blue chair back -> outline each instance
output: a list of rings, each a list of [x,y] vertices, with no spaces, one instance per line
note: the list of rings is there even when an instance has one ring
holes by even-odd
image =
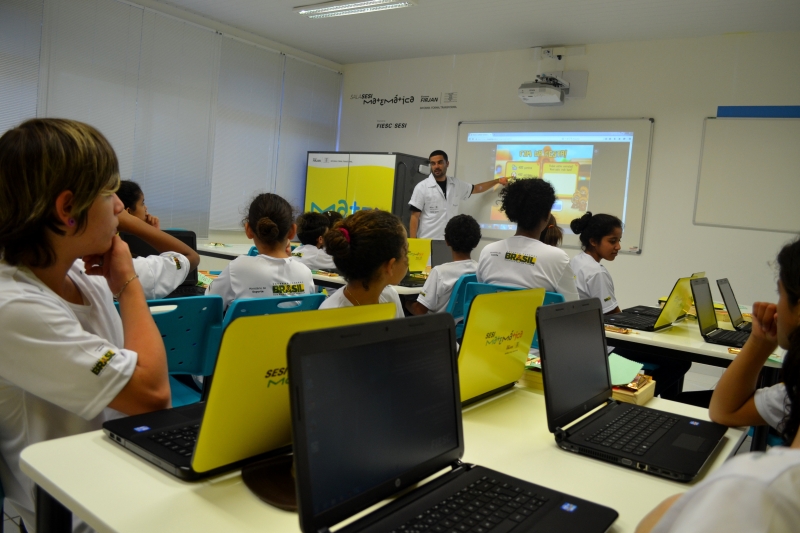
[[[477,295],[519,290],[522,288],[507,286],[490,284],[486,283],[480,283],[476,282],[467,282],[464,291],[462,312],[463,320],[460,324],[461,328],[456,327],[456,338],[461,338],[468,318],[469,310],[472,302]]]
[[[256,246],[251,246],[250,250],[249,250],[247,255],[250,256],[258,256],[259,254],[258,250]]]
[[[318,309],[327,297],[323,294],[303,294],[294,296],[282,296],[263,298],[251,298],[234,300],[227,310],[222,323],[223,331],[234,320],[239,317],[277,314]]]
[[[467,283],[477,283],[476,274],[463,274],[456,282],[454,286],[447,306],[445,311],[453,316],[456,323],[456,337],[460,339],[463,335],[464,323],[464,316],[463,312],[464,306],[464,299]]]
[[[542,305],[547,305],[557,303],[561,303],[565,301],[563,294],[552,292],[546,292],[544,300]],[[539,349],[538,336],[538,329],[537,329],[534,336],[532,343],[532,348]]]

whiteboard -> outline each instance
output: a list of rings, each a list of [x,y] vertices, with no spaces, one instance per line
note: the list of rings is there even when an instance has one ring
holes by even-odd
[[[622,253],[638,254],[642,253],[642,241],[654,121],[649,118],[629,119],[492,121],[459,122],[455,177],[470,183],[481,183],[500,176],[518,179],[541,178],[551,183],[556,191],[556,201],[551,212],[564,232],[563,247],[580,248],[579,238],[569,230],[569,222],[586,212],[614,214],[623,221]],[[461,204],[460,212],[473,216],[480,224],[483,237],[489,239],[503,239],[514,235],[516,228],[499,209],[498,187],[493,191],[472,196]]]
[[[800,210],[797,205],[800,198],[800,119],[784,118],[710,118],[705,119],[695,202],[694,223],[700,225],[792,233],[800,232]]]

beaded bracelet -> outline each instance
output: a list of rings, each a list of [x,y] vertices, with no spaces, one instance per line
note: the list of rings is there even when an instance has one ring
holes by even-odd
[[[119,297],[128,285],[129,283],[135,279],[139,278],[138,274],[134,274],[131,278],[126,281],[118,293],[114,294],[114,299],[118,299]]]

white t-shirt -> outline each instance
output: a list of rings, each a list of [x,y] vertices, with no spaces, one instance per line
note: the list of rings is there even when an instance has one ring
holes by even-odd
[[[220,274],[207,289],[206,294],[221,295],[226,309],[234,299],[249,298],[260,298],[278,296],[289,296],[299,294],[312,294],[316,292],[311,271],[307,266],[301,263],[295,257],[283,258],[277,258],[261,254],[257,256],[240,256],[233,260]]]
[[[441,188],[432,174],[427,178],[416,185],[408,204],[421,211],[417,234],[417,238],[444,239],[444,232],[446,224],[453,216],[457,215],[460,201],[465,200],[471,196],[473,185],[451,177],[447,177],[446,198]]]
[[[128,383],[137,363],[137,353],[125,349],[121,318],[114,307],[112,295],[104,277],[85,275],[80,261],[75,262],[67,273],[83,296],[85,305],[71,304],[56,295],[27,268],[11,266],[0,260],[0,395],[0,474],[6,496],[29,527],[35,527],[34,508],[34,484],[19,469],[19,455],[24,448],[34,443],[100,429],[103,422],[121,414],[106,407]]]
[[[728,461],[680,498],[666,513],[653,529],[651,533],[767,533],[787,533],[797,531],[800,522],[800,450],[783,447],[775,447],[764,453],[749,453],[739,455]]]
[[[585,252],[581,252],[570,260],[569,264],[575,276],[575,283],[580,299],[598,298],[601,300],[603,314],[614,310],[618,305],[615,295],[613,281],[606,268]]]
[[[543,288],[547,291],[561,293],[567,301],[579,299],[575,284],[575,277],[569,265],[569,257],[563,250],[545,244],[538,240],[522,236],[514,236],[488,245],[481,251],[476,274],[479,282],[528,288]]]
[[[437,266],[432,269],[417,299],[417,301],[433,312],[444,312],[449,302],[452,291],[457,280],[464,274],[470,274],[475,273],[477,266],[477,262],[470,259],[446,263]]]
[[[404,313],[402,304],[399,295],[391,285],[387,285],[381,293],[379,297],[379,303],[394,303],[396,307],[396,318],[404,318]],[[354,305],[348,300],[344,294],[344,289],[339,289],[323,302],[319,309],[325,309],[349,307]]]
[[[134,268],[144,290],[146,299],[150,300],[163,298],[168,295],[184,282],[190,269],[189,260],[183,255],[176,252],[166,252],[159,255],[154,255],[143,257],[137,257],[133,259]]]
[[[758,389],[754,395],[754,402],[757,411],[767,424],[779,431],[783,430],[782,423],[789,410],[790,405],[787,397],[785,385],[783,383],[779,383],[770,387]]]
[[[324,249],[318,248],[314,245],[310,244],[306,244],[297,247],[292,252],[293,257],[313,270],[320,269],[336,269],[333,259]]]

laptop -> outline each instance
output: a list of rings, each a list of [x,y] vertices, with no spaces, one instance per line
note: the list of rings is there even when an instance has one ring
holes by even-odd
[[[697,319],[701,334],[706,342],[732,347],[742,347],[749,337],[750,331],[727,330],[719,328],[713,303],[712,295],[709,282],[707,278],[691,279],[691,289],[694,297]]]
[[[479,295],[471,303],[458,356],[462,405],[466,405],[512,387],[522,376],[536,327],[535,318],[536,309],[544,302],[545,288],[518,290]]]
[[[554,434],[557,445],[564,450],[678,481],[687,482],[695,478],[720,444],[727,428],[719,424],[613,400],[600,299],[594,298],[538,307],[537,318],[548,428]]]
[[[171,293],[164,298],[172,298],[194,296],[201,296],[205,294],[205,288],[197,286],[198,280],[198,274],[196,268],[189,271],[184,281]],[[129,246],[133,257],[156,255],[160,254],[157,250],[139,237],[129,233],[120,232],[120,236]],[[192,250],[197,251],[195,232],[187,230],[169,229],[164,231],[189,246]]]
[[[671,292],[663,308],[648,308],[643,306],[624,310],[620,313],[604,315],[604,324],[646,331],[655,331],[669,327],[676,321],[684,317],[692,305],[689,282],[691,278],[679,278]],[[643,313],[640,308],[647,309],[652,309],[652,313]]]
[[[291,336],[298,331],[393,318],[396,312],[394,304],[373,305],[237,318],[227,327],[224,332],[207,400],[196,404],[117,419],[103,424],[103,431],[115,442],[179,478],[186,480],[196,480],[240,467],[246,463],[289,451],[291,438],[286,347]],[[255,332],[269,332],[268,343],[263,335]]]
[[[661,311],[662,307],[657,307],[645,306],[639,305],[641,306],[637,306],[623,310],[623,312],[628,313],[633,313],[655,317],[658,317]],[[697,272],[691,274],[690,279],[705,277],[705,271]]]
[[[399,284],[400,286],[411,287],[419,287],[423,286],[426,280],[425,271],[431,256],[431,239],[424,239],[408,238],[409,250],[408,248],[409,270],[406,276]]]
[[[418,317],[298,334],[291,339],[288,350],[289,371],[292,376],[292,421],[296,485],[301,530],[307,533],[324,531],[387,498],[398,497],[390,503],[336,531],[340,533],[407,531],[449,531],[520,532],[524,531],[605,532],[619,514],[611,509],[477,465],[461,463],[464,447],[453,319],[448,314],[432,314]],[[450,469],[426,484],[421,481],[446,469]]]
[[[723,299],[726,308],[732,324],[735,329],[741,331],[751,331],[751,323],[744,320],[737,301],[727,278],[717,280],[716,282]]]
[[[440,265],[446,263],[453,261],[453,256],[451,248],[447,244],[445,240],[431,240],[431,258],[430,263],[432,268]]]

